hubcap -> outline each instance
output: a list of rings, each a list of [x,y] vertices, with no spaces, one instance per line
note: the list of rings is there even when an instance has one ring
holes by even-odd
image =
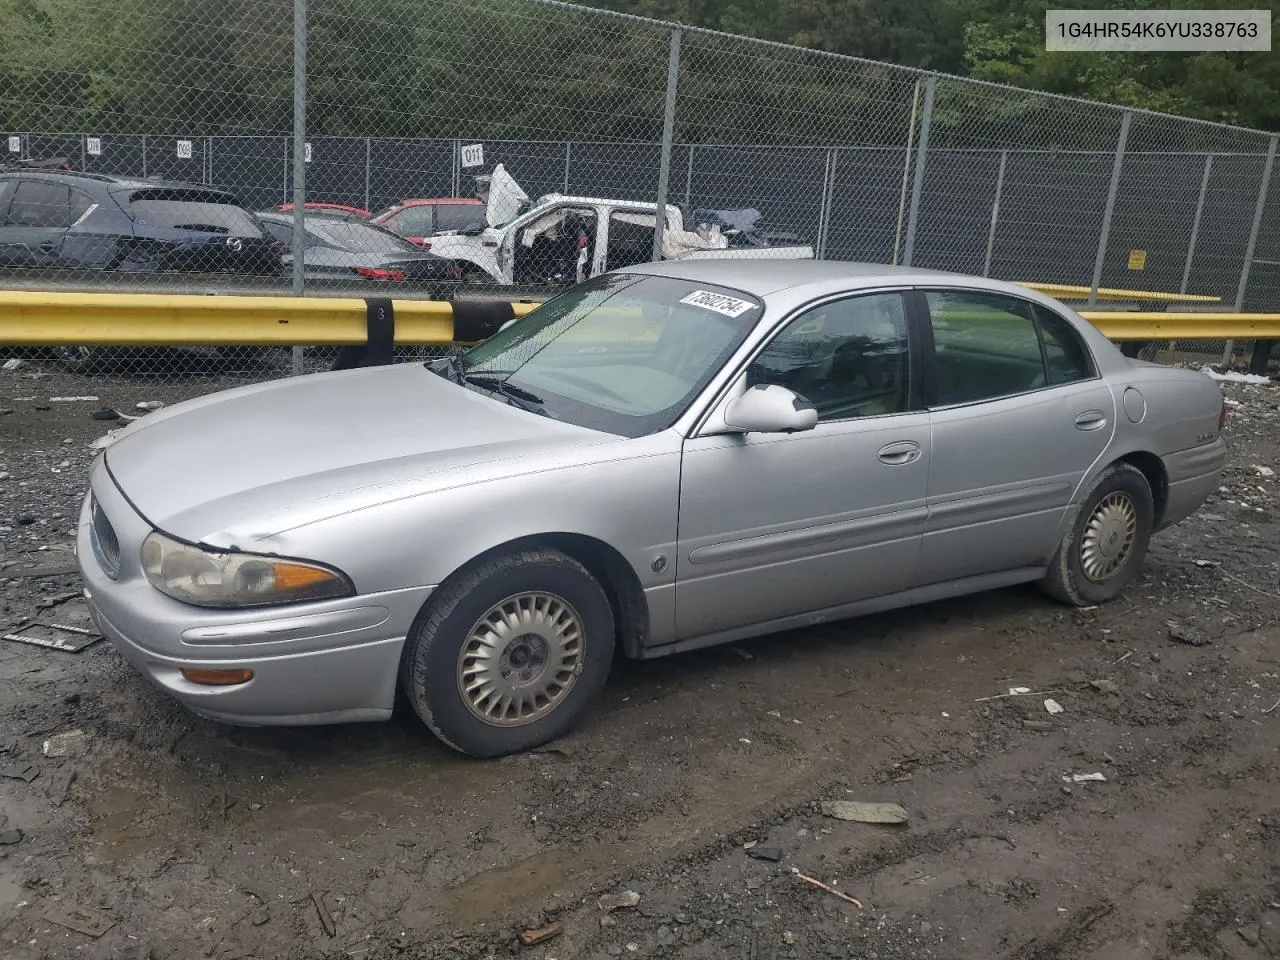
[[[1095,582],[1105,581],[1123,567],[1131,554],[1136,537],[1137,523],[1137,508],[1129,494],[1117,491],[1109,494],[1097,504],[1086,526],[1080,549],[1081,566],[1086,577]]]
[[[511,597],[491,607],[471,629],[458,658],[457,681],[459,692],[471,713],[487,724],[505,727],[521,726],[539,720],[554,710],[566,697],[582,671],[584,631],[576,611],[567,602],[551,594],[527,593]]]

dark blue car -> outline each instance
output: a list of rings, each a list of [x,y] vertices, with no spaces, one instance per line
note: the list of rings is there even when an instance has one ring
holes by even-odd
[[[229,193],[198,185],[138,180],[64,170],[0,171],[0,271],[51,270],[87,274],[103,271],[146,273],[173,271],[246,276],[281,276],[283,247]]]

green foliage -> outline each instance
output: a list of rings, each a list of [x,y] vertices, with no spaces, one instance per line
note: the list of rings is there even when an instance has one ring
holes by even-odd
[[[657,26],[511,0],[309,0],[309,128],[314,135],[656,140],[660,136],[668,34]],[[0,0],[0,130],[212,134],[288,133],[292,120],[292,2],[283,0]],[[595,0],[597,6],[839,53],[1079,97],[1268,129],[1280,128],[1280,61],[1275,54],[1051,54],[1044,51],[1044,0]],[[706,142],[901,144],[916,94],[916,76],[880,66],[750,45],[724,36],[685,35],[676,137]],[[1045,97],[942,82],[935,121],[941,143],[1096,145],[1112,132],[1114,112],[1096,111],[1073,131],[1064,111]],[[1254,0],[1220,0],[1246,10]]]

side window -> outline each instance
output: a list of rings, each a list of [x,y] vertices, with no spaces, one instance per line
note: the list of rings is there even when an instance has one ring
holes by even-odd
[[[72,188],[70,192],[70,225],[75,226],[97,205],[91,196],[79,190]]]
[[[274,221],[263,221],[264,227],[273,240],[291,247],[293,239],[293,229],[291,224],[287,224]]]
[[[436,229],[440,231],[474,229],[485,225],[485,209],[483,205],[477,204],[443,204],[435,207],[436,221]]]
[[[935,344],[938,395],[937,405],[947,405],[988,400],[1036,389],[1047,385],[1039,338],[1029,303],[1015,298],[972,291],[926,291]]]
[[[1055,385],[1069,383],[1092,378],[1095,374],[1091,356],[1080,335],[1066,319],[1049,309],[1037,305],[1035,308],[1040,327],[1050,383]]]
[[[5,225],[44,228],[66,228],[72,224],[69,187],[58,183],[34,180],[24,180],[18,182],[5,219]]]
[[[908,376],[909,367],[908,338],[903,299],[900,294],[876,294],[835,301],[810,309],[795,319],[765,348],[748,369],[748,386],[762,383],[783,385],[811,401],[824,421],[898,413],[909,409]]]
[[[610,213],[606,257],[606,268],[610,270],[648,262],[652,257],[656,218],[653,214],[618,211]]]
[[[416,237],[430,235],[433,231],[433,208],[429,205],[419,205],[406,208],[391,218],[387,226],[400,235]]]

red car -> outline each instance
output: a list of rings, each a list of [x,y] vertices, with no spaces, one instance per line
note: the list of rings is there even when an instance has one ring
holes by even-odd
[[[485,226],[485,204],[480,199],[453,197],[449,198],[422,198],[406,199],[374,215],[369,222],[391,230],[424,249],[430,249],[430,235],[451,231],[479,230]]]
[[[308,211],[316,216],[329,217],[347,220],[364,220],[370,216],[371,212],[358,207],[335,203],[319,202],[305,202],[303,211]],[[289,213],[293,211],[294,207],[293,203],[282,203],[275,208],[278,213]]]

